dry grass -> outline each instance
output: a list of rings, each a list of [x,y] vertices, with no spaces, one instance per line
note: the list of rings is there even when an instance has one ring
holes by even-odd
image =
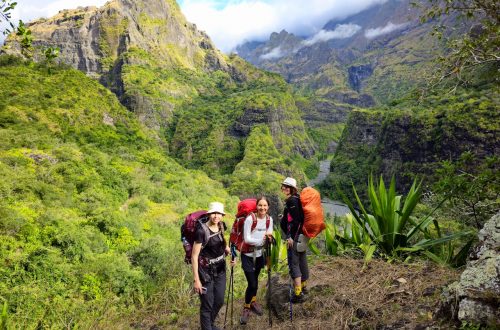
[[[460,277],[458,271],[423,262],[409,265],[398,263],[391,264],[380,260],[372,260],[364,270],[362,260],[351,259],[339,257],[325,257],[316,260],[310,267],[311,277],[309,281],[310,292],[306,303],[293,305],[293,323],[289,320],[288,289],[288,281],[287,277],[279,278],[271,290],[279,297],[274,297],[273,302],[278,311],[278,315],[273,315],[273,329],[426,329],[445,329],[453,326],[449,324],[443,324],[433,316],[437,306],[442,287]],[[234,308],[233,329],[269,329],[267,308],[263,316],[252,315],[247,326],[239,326],[239,316],[243,302],[234,300]],[[153,329],[199,329],[198,314],[179,319],[176,325],[163,326],[149,322],[146,328]],[[223,306],[216,324],[222,328],[225,306]],[[263,276],[262,288],[266,285],[267,277]],[[226,329],[230,329],[229,320]]]

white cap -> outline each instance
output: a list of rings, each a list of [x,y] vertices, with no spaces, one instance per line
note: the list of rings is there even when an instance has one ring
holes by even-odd
[[[290,177],[287,177],[282,183],[282,185],[284,185],[292,187],[296,189],[297,189],[297,183],[295,179]]]
[[[222,203],[218,202],[211,202],[209,205],[209,209],[207,212],[208,214],[213,213],[219,213],[223,215],[225,215],[224,211],[224,207]]]

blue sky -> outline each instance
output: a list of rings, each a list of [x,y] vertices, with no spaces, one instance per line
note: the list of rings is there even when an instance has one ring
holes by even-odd
[[[297,35],[310,36],[320,32],[323,25],[332,18],[343,18],[358,12],[376,3],[382,3],[387,0],[247,0],[177,0],[184,14],[189,21],[196,24],[198,28],[207,32],[218,48],[225,52],[229,52],[239,44],[245,41],[267,39],[272,32],[278,32],[284,29]],[[71,9],[81,6],[102,6],[107,0],[19,0],[17,8],[13,13],[12,18],[16,22],[20,19],[27,21],[41,17],[50,17],[62,9]]]

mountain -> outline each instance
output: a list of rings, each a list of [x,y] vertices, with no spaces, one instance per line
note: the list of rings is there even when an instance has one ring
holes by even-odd
[[[43,55],[39,50],[50,46],[60,48],[59,61],[75,68],[98,80],[116,94],[122,104],[137,115],[140,121],[156,132],[157,138],[182,165],[195,169],[202,169],[214,178],[223,179],[229,185],[237,179],[230,177],[236,166],[244,157],[246,140],[255,126],[266,125],[275,147],[288,163],[302,162],[313,154],[314,147],[308,136],[289,87],[279,75],[267,73],[257,69],[236,56],[226,56],[214,47],[208,36],[186,21],[175,0],[147,0],[139,1],[113,0],[100,8],[90,7],[62,11],[52,18],[39,20],[30,24],[35,50],[34,60],[43,61]],[[3,52],[20,54],[19,42],[12,34],[7,41]],[[270,169],[282,175],[297,167],[296,176],[304,176],[297,165]]]
[[[321,31],[312,36],[300,37],[284,31],[273,33],[267,41],[249,43],[239,46],[236,51],[239,55],[262,69],[278,73],[288,82],[292,84],[297,94],[302,96],[298,104],[308,127],[312,128],[310,135],[319,137],[314,140],[319,143],[321,152],[332,152],[339,137],[338,133],[329,137],[327,132],[338,131],[342,128],[352,110],[359,108],[367,108],[389,103],[406,95],[422,83],[426,74],[433,66],[431,59],[443,49],[438,40],[429,36],[432,24],[420,24],[418,10],[411,7],[408,0],[390,0],[371,7],[359,13],[346,18],[331,20],[324,25]]]
[[[416,176],[424,178],[429,186],[441,179],[435,173],[442,169],[444,162],[456,163],[468,155],[473,158],[477,168],[461,169],[475,174],[498,154],[498,132],[500,125],[498,115],[498,64],[482,66],[473,73],[461,73],[468,86],[458,89],[456,83],[445,80],[434,90],[429,90],[427,80],[439,68],[434,59],[450,50],[444,42],[430,34],[439,21],[420,22],[421,12],[404,0],[389,0],[346,18],[331,20],[316,35],[304,37],[295,36],[285,31],[273,33],[268,41],[241,45],[237,50],[238,54],[259,67],[282,75],[286,81],[292,84],[310,136],[319,144],[319,152],[333,156],[330,175],[322,190],[336,197],[338,184],[347,192],[351,192],[351,182],[364,191],[366,179],[371,173],[389,178],[393,175],[397,176],[400,191],[407,189]],[[467,20],[455,13],[451,13],[440,22],[453,29],[444,30],[443,37],[468,33],[478,19]],[[427,92],[421,100],[415,96],[422,91]],[[488,189],[495,191],[493,182]]]
[[[363,107],[370,107],[376,104],[385,103],[401,96],[416,85],[422,77],[422,66],[428,66],[438,44],[435,39],[428,37],[432,24],[421,24],[419,20],[419,11],[411,6],[408,0],[391,0],[371,7],[359,13],[340,20],[331,20],[324,25],[321,31],[310,37],[298,37],[284,31],[273,33],[267,42],[239,46],[236,53],[259,67],[280,74],[301,91],[312,91],[315,96]],[[392,84],[398,82],[396,91]],[[389,75],[391,79],[383,79]]]

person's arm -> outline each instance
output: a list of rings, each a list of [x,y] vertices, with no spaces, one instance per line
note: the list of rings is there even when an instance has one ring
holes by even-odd
[[[270,215],[269,218],[270,219],[268,228],[266,228],[266,236],[272,236],[273,234],[273,219]]]
[[[253,220],[251,215],[249,215],[245,220],[244,224],[243,235],[244,242],[250,245],[257,246],[261,245],[262,241],[257,240],[253,237],[252,236],[252,228]]]
[[[290,228],[287,234],[287,239],[288,247],[292,249],[294,241],[298,233],[299,228],[303,221],[303,215],[300,203],[300,200],[298,196],[293,196],[288,199],[286,203],[287,205],[287,209],[292,219],[291,223],[287,224],[291,227]]]
[[[194,291],[201,294],[202,292],[202,285],[201,281],[199,277],[198,268],[199,267],[198,260],[202,245],[202,243],[195,242],[193,246],[191,261],[192,263],[192,267],[194,283]]]

